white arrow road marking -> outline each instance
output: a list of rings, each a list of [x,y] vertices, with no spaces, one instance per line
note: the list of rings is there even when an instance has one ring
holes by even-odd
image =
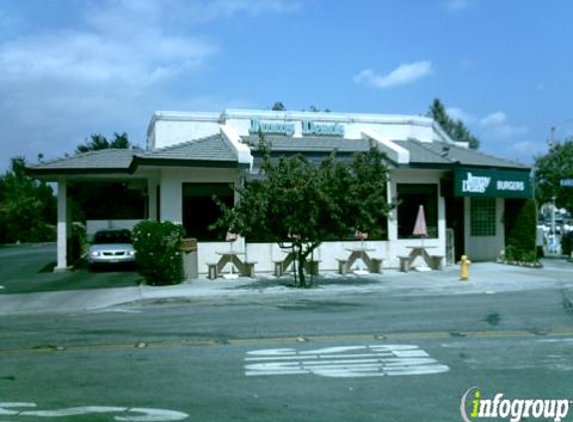
[[[44,410],[24,411],[19,414],[19,416],[34,416],[48,418],[54,417],[71,416],[83,415],[93,413],[102,413],[123,412],[129,409],[122,407],[94,406],[86,406],[84,407],[77,407],[60,409],[50,410]]]
[[[114,416],[113,420],[124,422],[166,422],[184,420],[190,416],[185,413],[177,411],[163,409],[141,408],[114,407],[110,406],[89,406],[47,410],[24,410],[21,408],[35,408],[38,406],[34,403],[20,402],[6,402],[0,404],[0,415],[21,416],[27,416],[43,418],[52,418],[68,416],[74,416],[98,413],[132,413],[135,415],[118,416]],[[19,408],[21,410],[13,410]]]
[[[369,346],[345,346],[299,351],[289,348],[258,350],[247,352],[245,359],[245,376],[285,375],[310,374],[328,377],[365,377],[434,374],[448,371],[449,367],[439,363],[416,345],[373,345]]]
[[[0,415],[17,415],[22,412],[18,411],[8,410],[11,408],[23,408],[21,407],[35,408],[36,404],[34,403],[20,402],[15,402],[1,403],[0,401]]]
[[[90,312],[96,314],[107,313],[125,313],[132,314],[141,313],[141,310],[133,309],[125,309],[120,308],[116,309],[108,309],[94,310]]]
[[[131,408],[128,412],[143,413],[145,415],[137,416],[125,416],[127,417],[116,416],[114,419],[118,421],[142,422],[177,421],[185,419],[190,416],[182,412],[162,409],[138,408]]]

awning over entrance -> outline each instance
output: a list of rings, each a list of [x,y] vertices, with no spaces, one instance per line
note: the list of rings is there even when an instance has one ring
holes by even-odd
[[[498,169],[489,169],[470,167],[461,167],[455,169],[454,176],[454,196],[484,197],[513,198],[528,198],[532,196],[532,189],[529,171]]]

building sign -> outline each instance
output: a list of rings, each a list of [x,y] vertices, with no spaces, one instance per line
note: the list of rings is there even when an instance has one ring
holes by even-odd
[[[249,129],[249,134],[257,134],[261,132],[264,134],[274,134],[290,136],[294,135],[295,127],[293,123],[279,122],[262,122],[258,119],[251,119],[251,125]]]
[[[519,171],[496,169],[464,168],[455,169],[455,187],[454,192],[456,196],[491,197],[514,198],[527,198],[532,196],[531,183],[528,171]]]
[[[307,120],[302,120],[302,135],[311,135],[344,136],[344,127],[338,123],[330,124],[315,123],[315,122]]]
[[[289,136],[293,136],[295,132],[295,123],[278,122],[276,121],[268,122],[261,121],[258,119],[251,119],[249,131],[250,134],[257,134],[261,132],[264,134],[271,134]],[[335,123],[319,123],[308,120],[304,120],[301,122],[302,126],[302,136],[344,136],[344,128],[341,124]]]
[[[560,186],[563,187],[573,187],[573,179],[561,179],[560,182]]]

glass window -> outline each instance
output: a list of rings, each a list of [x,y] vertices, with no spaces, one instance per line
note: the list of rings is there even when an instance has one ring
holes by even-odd
[[[413,235],[414,228],[419,208],[423,205],[427,229],[429,238],[438,238],[438,184],[398,184],[397,189],[399,204],[397,209],[398,219],[398,238],[405,238],[418,237]]]
[[[471,200],[470,207],[471,211],[470,216],[471,236],[496,236],[496,202],[495,198],[486,198],[472,197]]]

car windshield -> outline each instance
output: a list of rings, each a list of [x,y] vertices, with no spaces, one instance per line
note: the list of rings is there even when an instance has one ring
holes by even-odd
[[[96,233],[94,239],[94,244],[120,244],[131,243],[131,233],[127,230],[122,230],[120,231],[101,231]]]

